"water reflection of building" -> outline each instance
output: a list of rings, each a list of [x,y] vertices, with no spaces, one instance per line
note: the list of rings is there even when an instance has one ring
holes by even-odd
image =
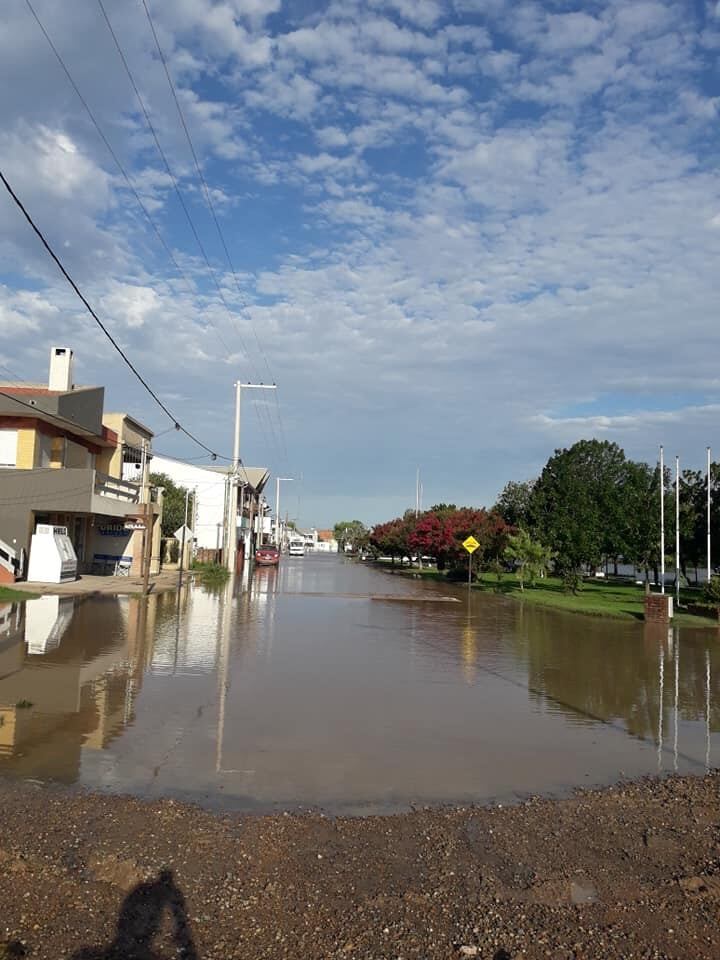
[[[141,685],[146,635],[152,634],[155,603],[154,597],[147,603],[135,598],[110,598],[88,601],[54,597],[17,605],[13,613],[15,626],[4,645],[0,642],[0,768],[19,775],[72,782],[78,776],[83,748],[102,749],[131,720],[134,701]]]
[[[158,614],[150,664],[151,673],[163,675],[203,675],[214,671],[217,665],[219,642],[217,632],[218,608],[218,591],[198,586],[193,589],[186,588],[176,594],[165,594],[158,597]]]

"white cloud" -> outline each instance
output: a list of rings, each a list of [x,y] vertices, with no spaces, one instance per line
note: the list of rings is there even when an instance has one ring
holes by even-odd
[[[57,307],[37,293],[28,291],[14,291],[5,286],[0,284],[0,332],[6,336],[18,336],[38,329],[41,325],[41,321],[50,322],[59,315]]]
[[[332,126],[315,130],[315,135],[318,142],[321,146],[328,148],[334,148],[347,146],[348,140],[348,136],[343,130],[338,127]]]
[[[443,15],[442,5],[434,0],[370,0],[370,6],[389,8],[398,14],[404,19],[426,29],[432,27]]]
[[[47,195],[56,197],[62,200],[71,200],[82,208],[96,210],[108,207],[111,202],[110,177],[62,130],[40,125],[33,130],[22,124],[16,131],[0,134],[0,140],[8,171],[20,189],[25,192],[35,186]]]
[[[110,11],[233,315],[221,303],[137,110],[105,29],[88,15],[72,26],[54,4],[40,0],[41,13],[191,283],[189,291],[174,273],[37,31],[13,10],[11,29],[22,55],[0,36],[0,144],[4,165],[97,307],[149,376],[220,447],[225,447],[234,376],[266,376],[256,333],[285,399],[290,446],[319,465],[315,481],[363,491],[379,481],[368,463],[382,451],[385,504],[394,503],[404,467],[422,449],[437,457],[437,482],[452,500],[455,476],[479,477],[473,497],[487,500],[510,474],[529,475],[554,444],[594,432],[626,441],[632,455],[642,455],[661,435],[691,445],[714,429],[720,390],[714,362],[720,343],[715,314],[720,253],[720,176],[708,159],[717,151],[717,99],[698,71],[696,49],[714,50],[716,25],[698,26],[670,3],[505,4],[501,2],[317,4],[291,22],[275,0],[184,0],[152,9],[243,288],[238,294],[202,195],[148,27],[131,4]],[[0,201],[0,255],[15,279],[0,294],[0,319],[26,376],[35,364],[44,376],[47,342],[60,334],[83,355],[89,381],[107,380],[109,395],[127,396],[127,380],[17,213],[3,197]],[[279,462],[269,425],[256,423],[245,434],[250,458]],[[335,453],[351,434],[357,461],[347,476]],[[154,423],[152,405],[138,394],[136,414]],[[32,343],[18,343],[22,326],[33,327]]]
[[[127,326],[133,328],[141,327],[147,322],[157,315],[161,302],[157,292],[153,288],[133,285],[125,283],[112,282],[110,291],[102,299],[103,310],[115,320],[122,322]]]
[[[547,52],[558,52],[590,46],[596,43],[606,28],[601,20],[582,12],[568,13],[548,16],[546,23],[547,34],[541,42],[541,48]]]

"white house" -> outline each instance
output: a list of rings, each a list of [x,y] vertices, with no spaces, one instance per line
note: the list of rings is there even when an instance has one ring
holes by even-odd
[[[177,484],[194,492],[194,516],[190,516],[188,524],[193,530],[197,549],[221,552],[223,548],[227,482],[232,471],[231,466],[199,466],[165,456],[155,455],[152,460],[151,469],[153,473],[164,473]],[[243,468],[241,475],[241,485],[244,495],[240,498],[244,504],[243,515],[238,514],[237,523],[238,532],[248,533],[249,523],[249,505],[251,500],[256,501],[253,513],[257,518],[257,504],[262,502],[261,494],[269,477],[268,469],[260,467]],[[255,529],[261,528],[261,523],[255,522]]]

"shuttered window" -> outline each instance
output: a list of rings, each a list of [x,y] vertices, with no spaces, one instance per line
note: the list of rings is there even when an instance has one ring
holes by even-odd
[[[17,461],[17,447],[18,435],[17,430],[0,429],[0,468],[16,467]]]

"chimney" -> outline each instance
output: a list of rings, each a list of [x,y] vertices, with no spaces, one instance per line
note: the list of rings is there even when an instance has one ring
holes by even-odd
[[[51,350],[48,386],[50,391],[67,392],[73,389],[72,373],[73,361],[73,350],[63,347],[53,347]]]

